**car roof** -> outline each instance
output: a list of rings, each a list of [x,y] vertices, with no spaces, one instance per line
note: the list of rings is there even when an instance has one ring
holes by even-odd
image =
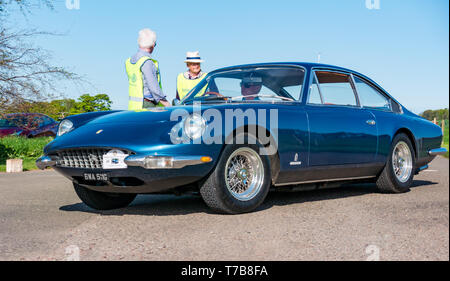
[[[317,63],[305,62],[268,62],[264,63],[246,64],[226,67],[215,70],[210,73],[212,73],[230,70],[242,68],[258,67],[271,66],[299,66],[303,67],[307,69],[316,68],[326,68],[338,70],[355,73],[361,75],[365,77],[365,76],[353,70],[333,65]]]
[[[328,64],[317,63],[305,62],[268,62],[264,63],[246,64],[241,65],[231,66],[218,69],[211,72],[208,74],[213,74],[219,72],[242,68],[260,67],[277,66],[299,66],[304,68],[308,71],[314,68],[321,68],[334,70],[347,72],[358,75],[368,81],[374,85],[382,91],[388,96],[396,102],[399,103],[396,99],[391,96],[387,91],[374,81],[370,78],[359,72],[346,68]]]

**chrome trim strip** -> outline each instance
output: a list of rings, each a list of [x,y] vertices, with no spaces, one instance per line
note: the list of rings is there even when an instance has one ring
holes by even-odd
[[[145,156],[141,155],[130,155],[124,159],[124,163],[128,165],[129,166],[139,166],[143,167],[145,158]]]
[[[52,167],[56,165],[57,161],[59,158],[56,156],[43,156],[36,160],[36,165],[39,169],[43,170],[47,168],[48,167]]]
[[[432,149],[428,151],[428,154],[431,156],[443,155],[443,154],[447,153],[447,149],[445,148],[435,148],[437,149]]]
[[[365,179],[374,178],[377,176],[366,176],[362,177],[358,177],[342,178],[330,179],[320,180],[302,181],[297,182],[283,183],[275,184],[275,186],[283,186],[290,185],[303,184],[310,183],[323,182],[342,181],[350,180]]]
[[[357,91],[356,83],[354,78],[353,73],[350,73],[350,82],[352,89],[353,89],[357,104],[358,107],[363,108],[363,106],[360,99],[358,89]]]
[[[418,171],[416,172],[420,172],[429,168],[429,165],[424,165],[426,166],[419,167]]]
[[[324,101],[321,88],[320,84],[315,71],[313,71],[314,76],[313,79],[313,83],[315,82],[317,85],[318,90],[321,101],[321,104],[324,104]],[[309,95],[308,98],[309,100]],[[311,85],[312,87],[312,84]]]
[[[148,157],[159,158],[157,157],[166,158],[172,158],[173,167],[164,168],[147,168],[150,169],[178,169],[187,166],[209,163],[210,162],[204,162],[200,159],[205,156],[178,156],[174,157],[170,156],[146,155],[132,155],[125,158],[124,161],[128,166],[134,166],[141,167],[145,168],[145,158]]]

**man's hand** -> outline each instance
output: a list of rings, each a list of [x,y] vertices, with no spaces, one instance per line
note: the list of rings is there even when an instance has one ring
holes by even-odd
[[[166,107],[170,107],[171,105],[168,101],[164,100],[160,100],[160,103]]]

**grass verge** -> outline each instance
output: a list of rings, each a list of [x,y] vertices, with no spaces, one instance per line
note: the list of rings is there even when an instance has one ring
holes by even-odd
[[[443,155],[444,157],[449,158],[449,127],[448,125],[445,127],[443,141],[442,147],[446,148],[447,149],[447,153],[444,155]]]
[[[26,158],[24,159],[23,160],[23,170],[26,171],[36,170],[38,169],[36,165],[35,164],[35,160],[36,162],[37,158]],[[0,172],[6,172],[6,160],[0,160]]]
[[[23,159],[23,170],[26,171],[34,170],[38,169],[35,164],[35,162],[43,153],[44,146],[54,139],[50,137],[34,138],[30,139],[22,137],[12,136],[7,136],[9,137],[0,138],[0,172],[6,172],[6,159]]]

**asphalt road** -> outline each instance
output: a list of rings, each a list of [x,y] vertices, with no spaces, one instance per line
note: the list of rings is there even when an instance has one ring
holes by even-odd
[[[143,195],[137,197],[130,207],[113,211],[101,212],[93,211],[80,202],[68,180],[52,171],[40,171],[17,174],[0,174],[0,260],[67,260],[74,259],[89,260],[326,260],[449,260],[449,160],[439,157],[431,163],[430,169],[415,177],[414,186],[409,193],[401,194],[383,194],[378,192],[374,185],[353,185],[337,189],[301,192],[280,192],[270,193],[264,204],[255,212],[241,215],[220,215],[212,213],[199,197],[190,196]]]

